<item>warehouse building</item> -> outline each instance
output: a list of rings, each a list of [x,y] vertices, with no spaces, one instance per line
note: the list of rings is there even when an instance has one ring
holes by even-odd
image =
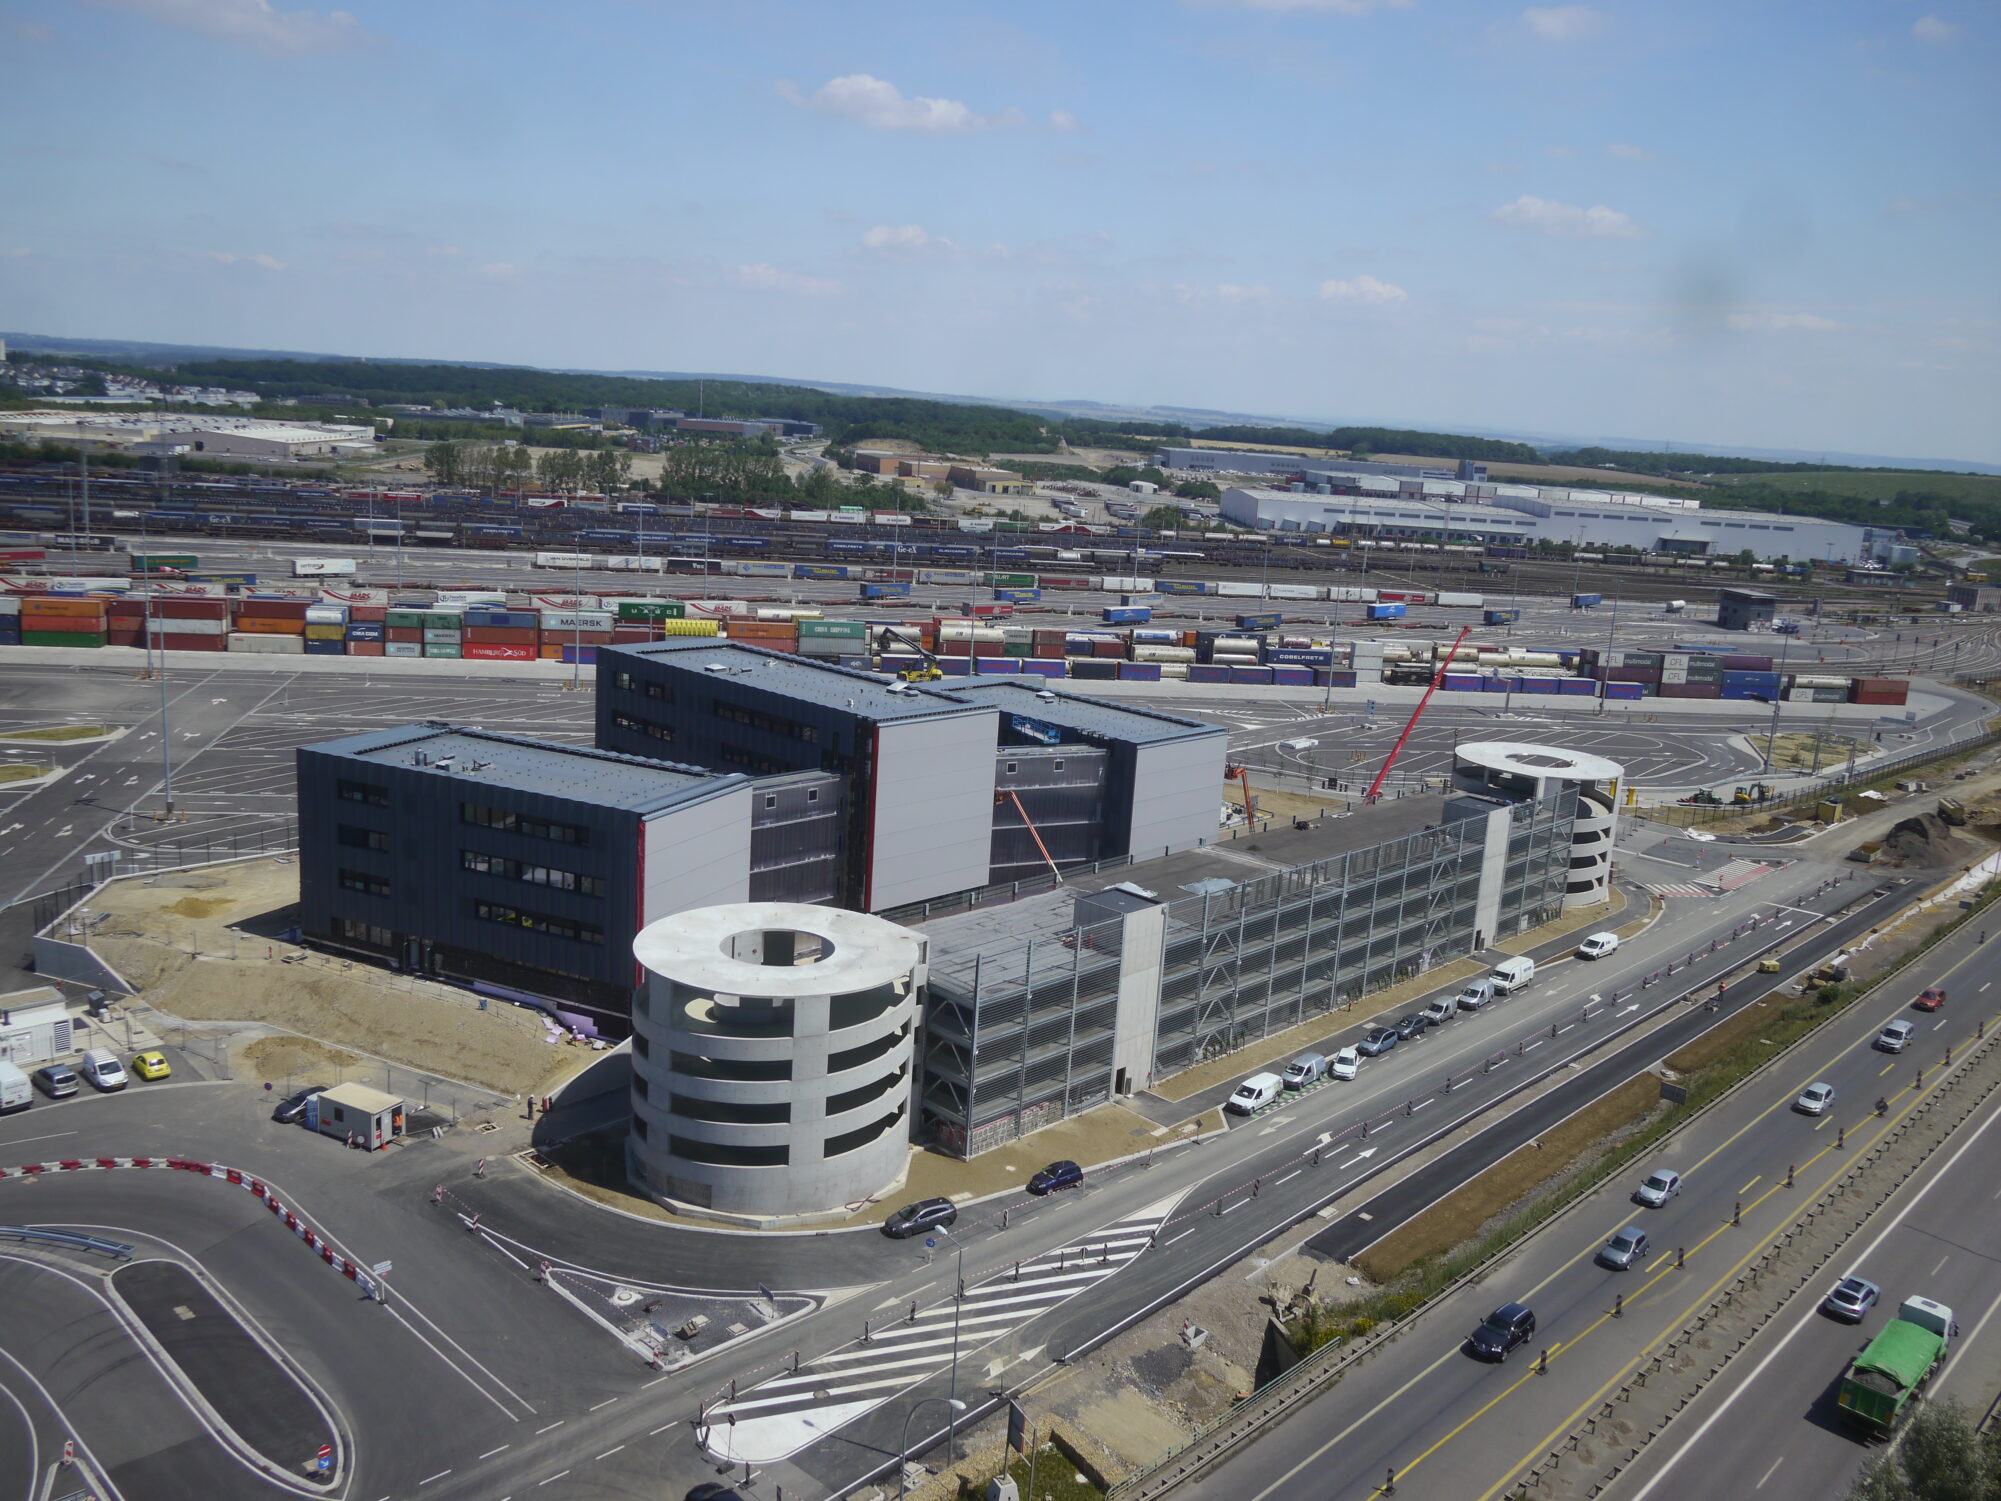
[[[969,1157],[1320,1016],[1348,1002],[1553,919],[1564,907],[1579,793],[1566,784],[1536,799],[1431,794],[1385,803],[1323,826],[1266,834],[1252,857],[1229,848],[1186,851],[1072,879],[1062,888],[1012,901],[994,900],[917,924],[929,950],[928,988],[919,1054],[919,1139]]]
[[[1003,682],[907,686],[822,661],[711,638],[683,638],[599,649],[597,743],[605,749],[755,776],[814,774],[837,788],[842,807],[839,874],[828,897],[793,895],[767,899],[824,900],[859,911],[883,911],[1019,878],[1046,865],[1035,836],[1058,864],[1193,847],[1214,836],[1228,732],[1202,721]]]
[[[632,939],[650,920],[719,901],[828,899],[836,879],[842,790],[839,779],[819,774],[755,777],[433,722],[375,731],[298,749],[301,931],[314,942],[388,961],[401,970],[483,984],[564,1002],[621,1034],[639,976]]]
[[[1762,558],[1854,562],[1892,533],[1809,517],[1669,506],[1599,498],[1579,499],[1580,491],[1547,493],[1520,486],[1487,486],[1485,498],[1463,499],[1451,495],[1323,496],[1301,491],[1238,487],[1224,491],[1221,511],[1226,520],[1259,530],[1533,545],[1542,541],[1590,547],[1629,547],[1653,552],[1732,556],[1745,549]]]
[[[2001,610],[2001,587],[1967,583],[1949,584],[1946,591],[1946,603],[1959,605],[1964,611],[1978,613],[1994,613]]]
[[[1727,587],[1719,592],[1718,627],[1727,630],[1748,630],[1769,627],[1776,617],[1778,602],[1777,596],[1765,591]]]

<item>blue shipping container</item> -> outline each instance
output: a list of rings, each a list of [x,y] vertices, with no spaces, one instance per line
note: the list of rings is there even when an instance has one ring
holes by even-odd
[[[1483,624],[1491,626],[1518,622],[1521,614],[1520,609],[1488,609],[1483,612]]]
[[[1313,669],[1306,667],[1282,667],[1271,668],[1273,682],[1278,685],[1313,686]]]
[[[304,653],[308,655],[346,655],[345,641],[309,639],[304,641]]]
[[[1380,603],[1367,606],[1366,617],[1373,620],[1404,618],[1408,612],[1405,603]]]
[[[1120,663],[1112,659],[1079,659],[1068,662],[1068,675],[1075,678],[1115,679]]]
[[[861,591],[861,598],[867,600],[909,597],[911,585],[902,583],[891,584],[863,584]]]
[[[1604,685],[1604,697],[1608,700],[1637,700],[1644,696],[1641,690],[1645,685],[1634,683],[1611,682]]]
[[[1286,648],[1269,648],[1264,653],[1264,665],[1316,667],[1328,668],[1334,665],[1335,657],[1333,651],[1328,649]]]
[[[1235,666],[1227,668],[1229,675],[1228,682],[1239,684],[1271,684],[1274,680],[1273,669],[1265,667]]]
[[[578,646],[573,644],[563,646],[561,661],[565,663],[588,665],[595,664],[596,646]]]
[[[1197,663],[1189,665],[1188,682],[1225,683],[1231,681],[1230,670],[1227,666]]]
[[[1579,593],[1571,595],[1571,604],[1573,608],[1589,608],[1594,607],[1602,603],[1602,594],[1596,593]]]
[[[1279,628],[1283,623],[1283,615],[1276,613],[1263,613],[1259,614],[1241,614],[1235,617],[1238,630],[1267,630]]]
[[[1352,688],[1357,686],[1357,674],[1351,670],[1321,670],[1314,673],[1316,686],[1339,688]]]
[[[1024,675],[1038,675],[1048,677],[1065,677],[1067,664],[1063,658],[1030,658],[1021,660],[1021,670]]]
[[[1152,682],[1161,680],[1162,676],[1159,663],[1120,663],[1118,676],[1121,681],[1143,681]]]
[[[1559,680],[1559,693],[1568,696],[1595,696],[1598,684],[1588,679],[1567,678]]]
[[[1446,673],[1443,678],[1441,685],[1443,689],[1451,691],[1480,691],[1482,687],[1482,680],[1478,674]]]
[[[972,659],[977,675],[1019,675],[1021,659],[1005,657],[979,657]]]
[[[946,657],[938,660],[938,665],[945,676],[972,676],[972,658]]]
[[[1019,603],[1037,602],[1041,597],[1041,590],[1037,588],[996,588],[993,592],[996,601]]]
[[[1141,624],[1149,622],[1151,618],[1150,608],[1134,606],[1106,607],[1101,614],[1105,622],[1111,624]]]

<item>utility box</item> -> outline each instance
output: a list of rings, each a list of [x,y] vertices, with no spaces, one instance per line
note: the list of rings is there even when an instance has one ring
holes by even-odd
[[[371,1151],[382,1148],[404,1131],[405,1113],[402,1099],[354,1081],[331,1088],[308,1098],[308,1124],[321,1133],[338,1138]]]
[[[986,1489],[986,1501],[1020,1501],[1019,1488],[1011,1476],[1003,1474],[990,1480]]]

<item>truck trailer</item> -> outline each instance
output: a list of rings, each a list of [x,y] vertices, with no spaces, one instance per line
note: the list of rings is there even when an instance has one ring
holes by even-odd
[[[1900,1306],[1898,1316],[1869,1341],[1843,1376],[1836,1403],[1846,1421],[1870,1439],[1888,1439],[1943,1365],[1956,1326],[1950,1309],[1923,1297],[1910,1297]]]

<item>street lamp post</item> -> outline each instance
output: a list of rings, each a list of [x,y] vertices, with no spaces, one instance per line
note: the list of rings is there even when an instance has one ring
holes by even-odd
[[[948,1384],[948,1397],[954,1410],[948,1424],[948,1457],[956,1462],[956,1416],[965,1406],[956,1399],[956,1381],[959,1358],[961,1325],[965,1287],[963,1264],[964,1244],[948,1227],[940,1226],[938,1230],[949,1238],[954,1246],[956,1255],[955,1284],[953,1296],[954,1318]]]
[[[909,1445],[909,1424],[915,1414],[931,1403],[944,1402],[951,1411],[951,1423],[955,1425],[957,1413],[964,1411],[967,1404],[955,1398],[927,1397],[915,1404],[907,1411],[898,1450],[898,1501],[902,1501],[905,1495]]]

